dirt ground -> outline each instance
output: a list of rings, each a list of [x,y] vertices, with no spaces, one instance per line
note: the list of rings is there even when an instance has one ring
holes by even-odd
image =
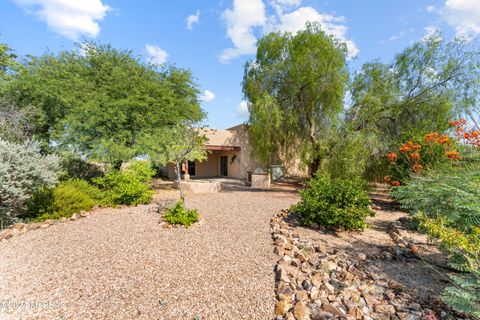
[[[406,223],[398,223],[399,219],[403,222],[408,216],[405,212],[401,211],[388,194],[388,190],[383,185],[376,185],[372,190],[371,195],[376,215],[368,218],[369,228],[362,232],[335,232],[305,228],[296,224],[295,231],[303,238],[314,242],[326,244],[327,248],[343,251],[348,255],[355,256],[362,252],[371,260],[376,271],[384,274],[410,289],[418,292],[419,296],[426,297],[433,295],[438,296],[448,283],[448,273],[452,272],[447,268],[447,258],[439,251],[437,246],[428,243],[427,236],[411,229]],[[402,237],[415,245],[419,250],[418,254],[395,254],[399,249],[388,233],[389,226],[396,221]]]

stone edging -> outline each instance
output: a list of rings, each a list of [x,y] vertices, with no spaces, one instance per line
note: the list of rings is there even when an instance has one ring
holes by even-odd
[[[327,250],[325,246],[314,244],[300,239],[283,219],[289,215],[288,211],[283,211],[271,217],[271,228],[276,254],[280,257],[275,269],[276,277],[275,291],[277,298],[275,309],[275,320],[309,320],[332,319],[362,320],[392,319],[407,320],[422,319],[431,314],[431,310],[423,309],[412,297],[403,286],[383,275],[373,273],[368,270],[368,265],[365,254],[360,253],[354,261],[341,253]]]
[[[0,231],[0,243],[15,236],[21,235],[33,230],[40,229],[44,229],[56,224],[65,223],[65,222],[77,220],[81,218],[89,218],[90,213],[85,211],[81,211],[80,213],[75,213],[69,218],[63,217],[57,220],[51,219],[36,223],[16,223],[4,230]]]

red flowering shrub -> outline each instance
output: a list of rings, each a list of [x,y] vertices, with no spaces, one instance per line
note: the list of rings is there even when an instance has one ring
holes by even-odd
[[[462,158],[457,148],[459,144],[462,145],[468,144],[476,146],[480,146],[480,133],[477,131],[466,131],[464,128],[466,121],[462,119],[450,122],[455,138],[435,132],[427,133],[420,141],[414,141],[410,140],[402,144],[398,149],[399,153],[392,151],[387,153],[386,157],[388,161],[390,169],[390,175],[384,177],[384,181],[394,186],[399,186],[407,178],[414,174],[422,174],[425,169],[437,167],[443,165],[451,165]]]

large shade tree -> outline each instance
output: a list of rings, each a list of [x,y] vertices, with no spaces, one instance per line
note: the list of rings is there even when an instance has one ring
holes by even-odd
[[[343,108],[343,100],[348,74],[346,66],[346,46],[321,30],[320,24],[307,24],[304,30],[294,33],[273,32],[259,40],[256,59],[245,64],[243,91],[249,102],[250,117],[249,121],[254,147],[259,158],[266,164],[289,158],[294,154],[300,154],[302,161],[309,169],[310,173],[315,174],[325,153],[326,139],[331,133]]]
[[[352,84],[352,108],[348,109],[347,118],[353,129],[374,137],[375,145],[370,149],[388,148],[404,139],[421,136],[430,131],[443,131],[447,129],[449,121],[454,117],[468,117],[475,126],[479,108],[478,100],[480,87],[480,62],[478,49],[474,49],[471,42],[463,40],[446,41],[441,34],[437,33],[412,45],[396,56],[392,63],[386,64],[376,61],[364,64],[360,72],[356,74]]]
[[[4,88],[5,95],[21,108],[35,106],[42,116],[31,123],[36,137],[44,142],[44,146],[54,146],[75,151],[92,159],[110,162],[117,166],[140,153],[138,146],[138,138],[144,133],[160,127],[171,126],[187,121],[200,121],[205,115],[199,104],[198,97],[199,92],[189,71],[172,66],[157,66],[143,63],[130,51],[118,50],[108,45],[99,45],[92,43],[84,43],[76,50],[61,52],[57,55],[48,53],[40,57],[28,57],[12,78]]]

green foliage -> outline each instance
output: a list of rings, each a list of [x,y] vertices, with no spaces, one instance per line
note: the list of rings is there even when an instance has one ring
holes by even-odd
[[[333,178],[339,178],[347,180],[353,180],[357,179],[365,174],[365,169],[369,160],[368,156],[369,156],[368,152],[365,152],[365,146],[368,142],[362,133],[346,129],[340,129],[337,133],[327,140],[324,146],[321,150],[322,159],[319,168],[317,172],[322,173],[322,172],[327,173]]]
[[[188,161],[203,160],[207,158],[207,152],[205,144],[208,139],[202,132],[203,128],[194,129],[183,124],[172,127],[159,128],[148,133],[143,136],[140,141],[143,150],[154,162],[158,162],[166,165],[170,163],[175,165],[175,170],[181,198],[184,199],[180,168],[182,163]]]
[[[39,116],[38,111],[35,107],[29,106],[21,109],[13,102],[2,96],[0,91],[0,138],[8,141],[17,142],[22,142],[32,137],[34,133],[34,129],[31,124],[35,122],[35,118]]]
[[[480,317],[480,273],[477,269],[472,275],[452,276],[450,278],[454,285],[446,288],[442,294],[442,299],[450,306],[459,311],[471,314],[477,317]]]
[[[199,220],[200,216],[197,211],[198,210],[192,209],[187,209],[184,204],[184,200],[179,200],[173,207],[169,208],[164,211],[163,216],[168,223],[173,224],[179,224],[188,227]]]
[[[11,218],[23,214],[27,207],[28,202],[35,192],[43,188],[49,188],[56,184],[58,179],[60,166],[58,157],[53,155],[41,155],[39,144],[33,141],[29,141],[19,144],[5,141],[0,138],[0,224],[7,222]]]
[[[31,123],[37,137],[47,144],[55,139],[57,148],[63,148],[80,153],[90,159],[113,163],[129,160],[140,153],[137,143],[140,136],[153,129],[174,125],[186,121],[200,121],[205,115],[199,104],[197,96],[199,92],[189,71],[167,65],[160,67],[142,63],[131,51],[115,49],[109,45],[99,45],[92,43],[83,43],[81,47],[83,54],[79,54],[78,50],[64,51],[56,55],[48,53],[40,57],[28,56],[24,63],[4,86],[4,93],[22,109],[31,105],[38,106],[43,115]]]
[[[92,182],[94,178],[100,177],[104,175],[104,171],[100,167],[100,165],[88,161],[76,155],[69,154],[62,157],[62,166],[64,171],[67,178],[80,179]]]
[[[361,71],[356,74],[351,87],[352,97],[352,106],[347,112],[347,122],[376,142],[367,146],[366,151],[377,158],[406,140],[422,138],[425,133],[430,132],[444,133],[449,128],[449,122],[453,117],[463,114],[469,115],[478,110],[479,87],[478,82],[480,71],[478,67],[480,52],[467,41],[457,39],[449,43],[442,35],[437,34],[415,43],[396,56],[392,63],[386,64],[376,61],[364,64]]]
[[[276,32],[268,34],[259,40],[256,59],[245,64],[243,91],[249,102],[250,117],[249,121],[254,148],[260,159],[267,164],[301,155],[303,164],[308,166],[312,174],[316,172],[321,160],[320,150],[324,144],[323,138],[334,128],[343,107],[344,92],[348,75],[346,64],[346,46],[322,31],[319,24],[307,24],[306,28],[296,33],[287,33]]]
[[[422,212],[430,218],[439,218],[444,217],[448,218],[448,225],[462,231],[469,232],[473,227],[480,226],[480,180],[480,172],[477,166],[449,170],[441,169],[437,170],[433,170],[424,175],[416,175],[411,177],[405,184],[393,189],[391,193],[404,209],[413,215],[418,212]]]
[[[473,227],[467,232],[463,232],[454,227],[450,227],[448,216],[432,219],[424,214],[418,214],[418,218],[420,222],[420,227],[428,233],[433,238],[440,240],[443,250],[451,257],[450,266],[462,272],[469,272],[458,275],[451,275],[451,286],[447,287],[442,294],[442,299],[449,305],[459,311],[469,313],[476,316],[480,316],[480,226]]]
[[[310,226],[317,224],[329,228],[351,230],[360,230],[367,227],[366,218],[375,214],[370,208],[371,201],[368,194],[364,189],[365,183],[359,180],[355,181],[342,179],[333,179],[326,175],[320,175],[315,178],[311,179],[306,189],[300,191],[301,197],[301,201],[297,204],[293,205],[290,210],[300,215],[303,224]]]
[[[54,189],[43,189],[36,193],[32,199],[29,206],[29,212],[25,217],[36,221],[40,221],[48,219],[57,219],[63,217],[70,217],[73,213],[78,213],[83,210],[87,211],[91,210],[94,206],[102,203],[103,199],[103,193],[96,187],[83,180],[75,179],[60,182]]]
[[[155,173],[148,162],[133,162],[130,167],[124,170],[119,170],[113,169],[104,176],[93,180],[104,191],[105,197],[105,203],[109,205],[117,205],[121,204],[130,205],[147,204],[152,200],[153,192],[148,184],[149,180]]]
[[[9,68],[13,66],[15,64],[15,60],[17,56],[13,53],[11,48],[6,44],[4,43],[0,43],[0,78],[4,76],[7,72]]]

